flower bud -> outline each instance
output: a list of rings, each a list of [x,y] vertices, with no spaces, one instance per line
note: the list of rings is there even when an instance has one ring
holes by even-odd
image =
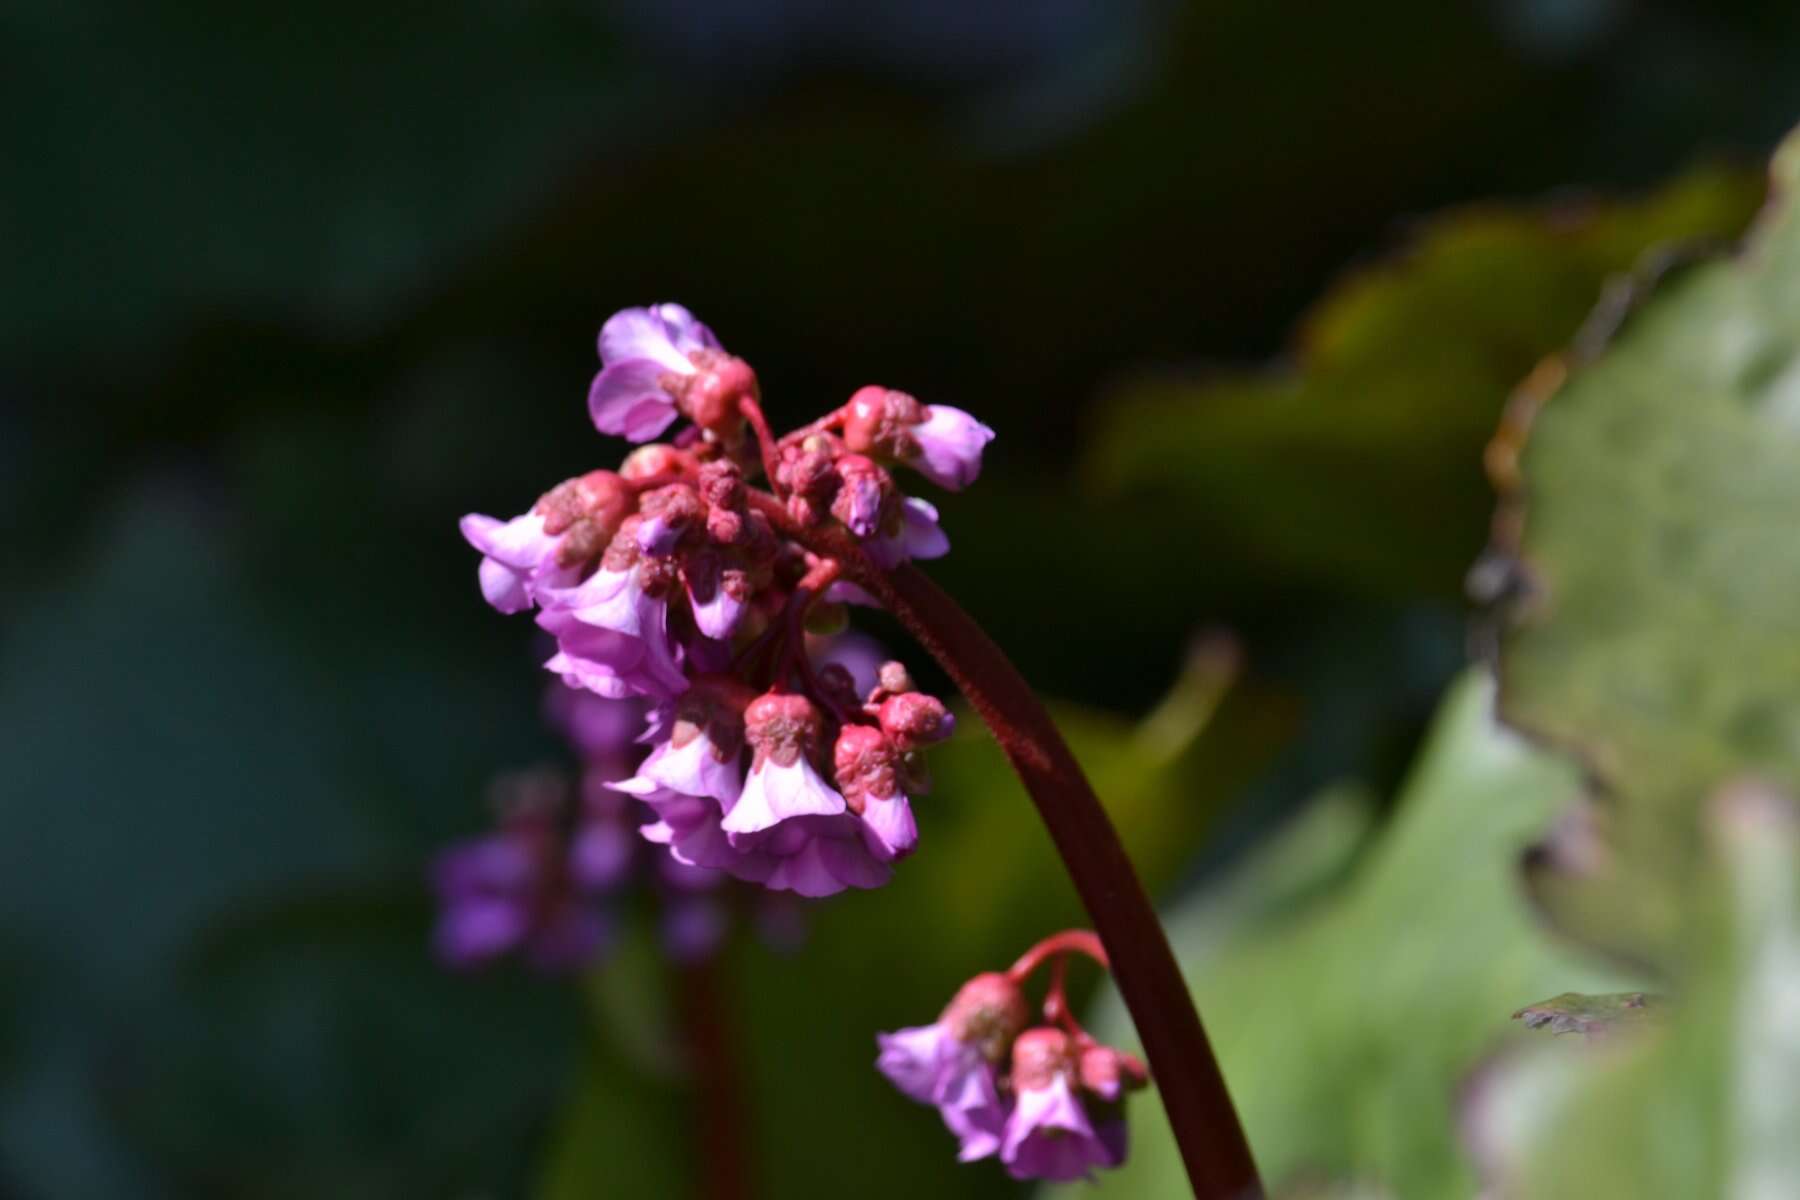
[[[896,661],[888,661],[881,664],[878,673],[878,682],[880,689],[890,695],[913,691],[915,686],[909,673],[903,663]]]
[[[759,697],[749,705],[744,714],[746,739],[754,749],[758,761],[767,758],[782,766],[790,765],[815,747],[822,731],[822,719],[816,705],[800,694],[770,692]]]
[[[636,530],[638,548],[646,554],[664,558],[672,553],[686,534],[704,519],[705,509],[694,489],[686,484],[677,483],[650,492],[641,497],[639,514],[642,519]]]
[[[1019,1091],[1040,1089],[1048,1086],[1057,1075],[1069,1073],[1074,1065],[1070,1038],[1064,1031],[1050,1027],[1036,1027],[1019,1034],[1012,1047],[1012,1078],[1014,1088]]]
[[[1147,1085],[1148,1075],[1144,1064],[1134,1056],[1108,1046],[1095,1044],[1085,1047],[1080,1053],[1078,1071],[1081,1087],[1108,1102],[1117,1101],[1126,1091],[1139,1089]]]
[[[922,693],[909,691],[889,697],[879,706],[878,717],[883,730],[901,749],[909,749],[943,740],[953,732],[955,721],[940,700]]]
[[[843,429],[845,443],[852,452],[896,459],[902,458],[911,448],[909,429],[924,419],[923,405],[906,393],[878,386],[865,386],[853,394],[846,407]]]
[[[697,368],[695,373],[680,378],[677,408],[699,427],[717,435],[729,435],[737,429],[742,418],[740,402],[745,399],[756,400],[760,393],[755,373],[743,359],[713,349],[697,349],[688,354],[689,361]]]
[[[840,731],[834,747],[833,762],[837,787],[853,810],[861,813],[870,797],[883,798],[891,796],[898,790],[896,771],[898,750],[880,730],[867,725],[845,724]]]
[[[1014,1041],[1029,1020],[1029,1009],[1021,988],[1003,973],[987,972],[973,977],[962,986],[941,1015],[940,1021],[956,1040],[976,1046],[987,1061],[998,1064],[1005,1061]]]
[[[841,480],[841,486],[831,504],[831,512],[859,538],[871,537],[880,529],[883,511],[892,493],[892,482],[887,473],[870,459],[860,454],[846,454],[837,460],[836,467]]]
[[[692,466],[692,456],[686,452],[666,444],[652,443],[638,448],[630,453],[620,466],[619,474],[625,481],[636,482],[684,472]]]

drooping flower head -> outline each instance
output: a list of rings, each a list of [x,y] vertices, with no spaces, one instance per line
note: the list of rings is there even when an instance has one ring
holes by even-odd
[[[1147,1083],[1147,1075],[1137,1058],[1098,1043],[1075,1023],[1062,990],[1061,965],[1043,1005],[1048,1025],[1032,1029],[1021,983],[1045,958],[1035,949],[1009,972],[979,974],[963,986],[935,1024],[878,1035],[878,1068],[910,1099],[937,1107],[942,1120],[957,1138],[962,1162],[996,1156],[1015,1179],[1071,1180],[1088,1176],[1093,1169],[1121,1165],[1126,1154],[1123,1096]],[[1092,934],[1064,934],[1057,937],[1092,939]]]

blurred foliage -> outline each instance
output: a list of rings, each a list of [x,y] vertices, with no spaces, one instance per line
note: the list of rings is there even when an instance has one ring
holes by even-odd
[[[1610,276],[1628,268],[1653,246],[1736,235],[1754,210],[1762,188],[1752,175],[1700,171],[1636,203],[1560,200],[1536,208],[1491,206],[1452,213],[1426,222],[1401,254],[1351,273],[1308,313],[1296,337],[1292,364],[1254,373],[1163,373],[1128,382],[1107,399],[1088,466],[1100,488],[1163,499],[1158,533],[1208,545],[1229,560],[1358,592],[1454,595],[1482,545],[1492,501],[1479,464],[1505,397],[1539,358],[1567,344]]]
[[[1603,349],[1591,344],[1566,369],[1552,364],[1521,393],[1502,442],[1518,442],[1517,484],[1498,528],[1498,550],[1511,558],[1517,581],[1500,647],[1505,719],[1577,755],[1597,790],[1592,804],[1534,859],[1534,885],[1562,925],[1617,954],[1679,972],[1681,927],[1699,840],[1699,801],[1732,774],[1757,773],[1788,789],[1800,786],[1800,610],[1800,555],[1794,554],[1794,515],[1800,508],[1800,222],[1792,215],[1793,191],[1800,183],[1800,143],[1789,142],[1774,163],[1774,199],[1741,255],[1669,274],[1624,312]]]
[[[1251,864],[1249,881],[1200,895],[1168,916],[1171,932],[1265,1177],[1273,1185],[1308,1175],[1379,1180],[1404,1198],[1471,1194],[1473,1180],[1458,1148],[1452,1103],[1464,1076],[1478,1057],[1505,1039],[1530,1036],[1507,1020],[1519,997],[1569,986],[1603,992],[1626,982],[1587,964],[1548,938],[1532,918],[1513,869],[1518,853],[1579,787],[1569,764],[1529,746],[1493,723],[1493,686],[1473,673],[1454,687],[1379,839],[1335,886],[1313,886],[1305,903],[1284,900],[1310,877]],[[1133,1156],[1124,1168],[1102,1178],[1097,1195],[1176,1198],[1190,1193],[1153,1091],[1135,1103]],[[1343,821],[1329,806],[1304,815],[1282,839],[1315,840],[1314,821]],[[1121,1008],[1110,1003],[1101,1017],[1102,1037],[1133,1038]],[[1301,853],[1279,841],[1263,852],[1318,870],[1319,852]],[[1341,829],[1325,841],[1344,847]]]
[[[1800,1146],[1792,1135],[1800,1118],[1800,1032],[1793,1001],[1800,985],[1800,819],[1791,798],[1760,783],[1739,781],[1714,794],[1702,808],[1705,850],[1691,891],[1682,939],[1693,967],[1676,1019],[1590,1042],[1569,1038],[1501,1058],[1485,1067],[1470,1093],[1465,1120],[1468,1141],[1494,1195],[1504,1200],[1659,1200],[1708,1196],[1769,1197],[1791,1195],[1800,1179]]]

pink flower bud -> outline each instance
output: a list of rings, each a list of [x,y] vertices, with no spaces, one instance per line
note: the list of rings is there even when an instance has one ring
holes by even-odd
[[[886,472],[869,458],[859,454],[846,454],[837,460],[836,467],[842,483],[831,505],[831,512],[860,538],[871,537],[880,529],[883,511],[893,491],[892,481]]]
[[[1005,1061],[1017,1037],[1029,1021],[1029,1008],[1021,988],[1003,973],[985,972],[970,979],[960,988],[940,1017],[940,1022],[957,1041],[976,1046],[987,1061],[998,1064]]]
[[[636,482],[684,472],[692,467],[693,461],[692,455],[675,447],[659,443],[640,447],[629,454],[620,466],[619,474],[625,481]]]
[[[935,698],[919,692],[906,692],[891,697],[882,703],[879,710],[879,720],[883,731],[902,749],[909,749],[943,740],[954,730],[954,719],[942,703]]]
[[[841,729],[834,748],[833,760],[837,787],[854,812],[862,813],[869,799],[890,797],[898,791],[897,774],[898,750],[880,730],[864,725],[847,724]]]
[[[1139,1089],[1147,1085],[1148,1075],[1144,1064],[1134,1056],[1105,1045],[1089,1045],[1082,1050],[1079,1059],[1078,1073],[1081,1086],[1103,1100],[1110,1102],[1118,1100],[1126,1091]]]
[[[1058,1076],[1070,1074],[1074,1066],[1071,1040],[1065,1031],[1047,1026],[1026,1030],[1017,1037],[1012,1046],[1012,1079],[1016,1091],[1044,1089]]]
[[[915,686],[907,669],[903,663],[896,661],[889,661],[881,664],[878,671],[878,684],[881,690],[891,695],[913,691]]]
[[[701,428],[716,434],[727,434],[733,431],[741,420],[740,400],[755,399],[760,395],[755,373],[744,360],[715,349],[702,348],[689,352],[688,359],[697,370],[678,381],[677,409]]]
[[[865,386],[854,393],[847,404],[843,428],[846,445],[855,453],[876,455],[897,460],[903,458],[914,447],[908,430],[924,419],[924,408],[915,398],[906,393],[878,386]]]
[[[816,706],[803,695],[771,692],[760,696],[747,707],[744,713],[746,738],[755,751],[757,760],[772,759],[781,766],[788,766],[807,754],[816,744],[822,730],[822,718]]]

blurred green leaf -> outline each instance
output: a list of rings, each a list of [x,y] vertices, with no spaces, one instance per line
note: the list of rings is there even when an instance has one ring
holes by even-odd
[[[1579,785],[1571,766],[1526,744],[1493,723],[1493,686],[1479,674],[1466,677],[1450,692],[1420,760],[1404,787],[1395,816],[1347,881],[1298,911],[1235,926],[1219,912],[1248,904],[1241,889],[1205,893],[1173,912],[1169,924],[1264,1175],[1272,1185],[1310,1173],[1380,1182],[1399,1196],[1432,1199],[1471,1192],[1472,1178],[1457,1149],[1450,1104],[1466,1070],[1482,1052],[1503,1039],[1529,1036],[1507,1020],[1519,996],[1572,985],[1605,992],[1624,982],[1591,969],[1546,939],[1531,917],[1514,875],[1518,851]],[[1133,1156],[1122,1170],[1103,1176],[1098,1195],[1177,1198],[1189,1193],[1153,1089],[1135,1104]],[[1134,1035],[1116,1003],[1099,1020],[1106,1034],[1130,1045]]]
[[[1664,1016],[1662,998],[1643,992],[1630,992],[1605,995],[1566,993],[1524,1007],[1513,1014],[1529,1029],[1547,1028],[1553,1034],[1578,1033],[1586,1035],[1602,1035],[1647,1024]]]
[[[1131,380],[1107,402],[1088,463],[1090,477],[1104,491],[1161,500],[1159,532],[1238,560],[1367,593],[1454,595],[1485,534],[1491,499],[1480,470],[1481,452],[1508,392],[1542,356],[1565,346],[1611,276],[1663,242],[1733,236],[1750,216],[1761,188],[1742,173],[1705,170],[1635,203],[1559,202],[1533,208],[1482,207],[1455,212],[1427,223],[1402,254],[1351,273],[1303,320],[1291,363],[1258,372],[1171,372]]]
[[[1510,558],[1519,585],[1501,645],[1502,710],[1507,721],[1578,755],[1601,794],[1533,859],[1535,889],[1568,930],[1631,959],[1680,969],[1680,936],[1696,852],[1698,802],[1729,776],[1752,771],[1790,789],[1800,783],[1800,555],[1793,531],[1800,506],[1800,225],[1791,208],[1800,170],[1800,141],[1790,141],[1774,161],[1774,198],[1741,254],[1667,275],[1627,312],[1603,349],[1588,344],[1557,387],[1561,367],[1548,367],[1519,398],[1501,445],[1526,437],[1517,465],[1519,480],[1497,524],[1499,551]]]
[[[1800,1023],[1796,1023],[1794,997],[1800,993],[1800,823],[1790,798],[1762,784],[1742,780],[1720,791],[1703,815],[1710,854],[1700,868],[1684,934],[1693,968],[1685,976],[1691,985],[1671,1019],[1625,1037],[1538,1044],[1487,1066],[1470,1090],[1464,1120],[1467,1138],[1493,1195],[1545,1200],[1682,1200],[1693,1197],[1775,1198],[1795,1195],[1800,1184]]]

